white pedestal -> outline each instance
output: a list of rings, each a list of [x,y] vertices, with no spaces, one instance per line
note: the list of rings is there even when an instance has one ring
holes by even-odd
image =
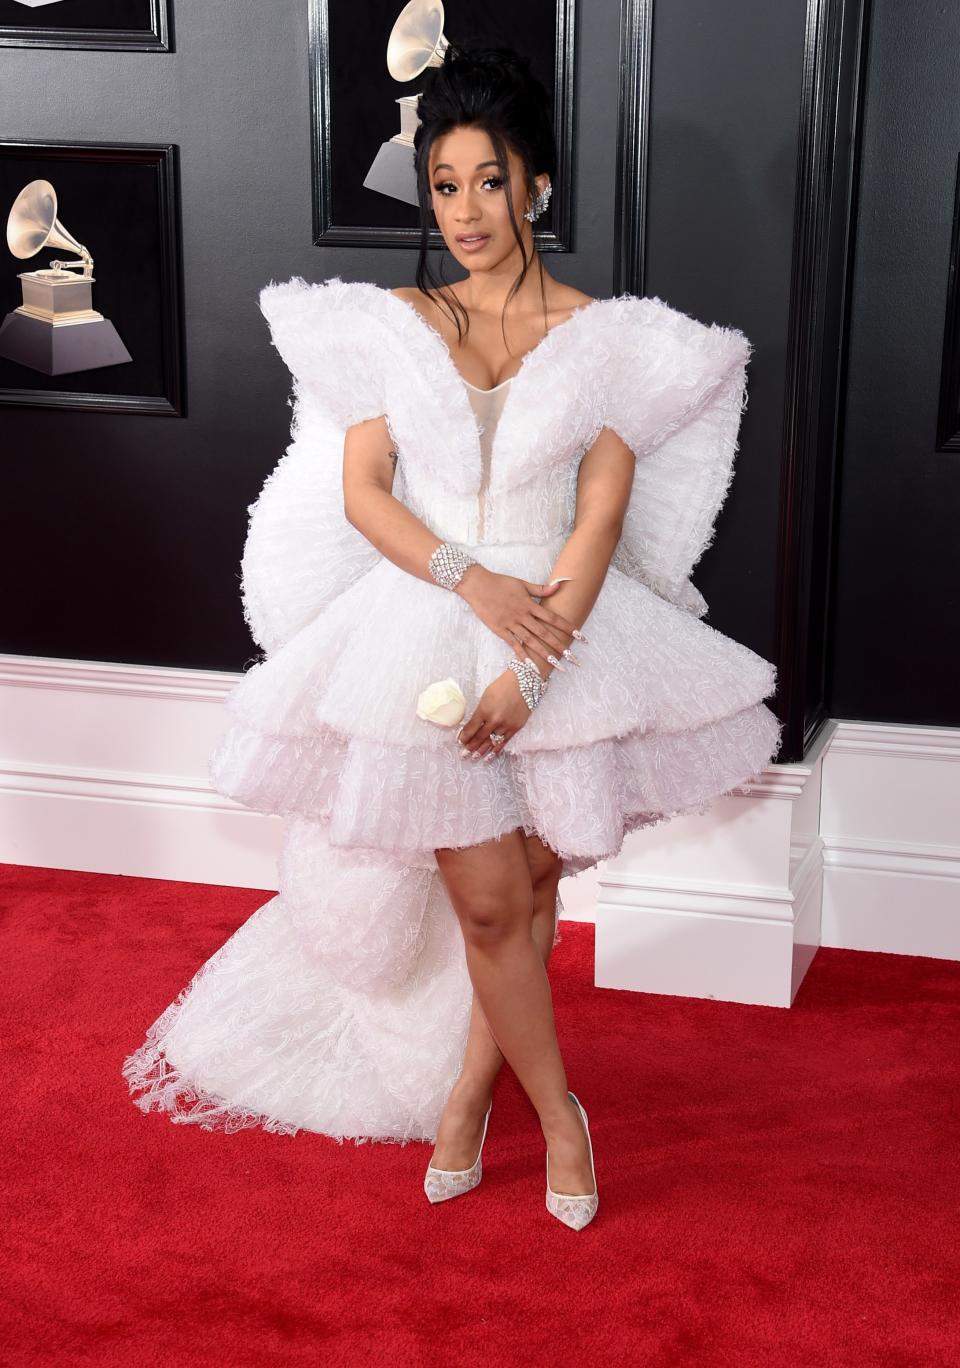
[[[708,814],[680,818],[632,833],[617,859],[606,863],[599,874],[596,913],[596,986],[785,1007],[790,1006],[820,942],[823,844],[819,833],[821,762],[836,724],[826,724],[804,762],[771,766],[759,782],[716,802]]]

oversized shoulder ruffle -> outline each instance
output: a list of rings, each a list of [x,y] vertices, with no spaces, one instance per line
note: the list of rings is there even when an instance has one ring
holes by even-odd
[[[646,583],[668,600],[702,617],[706,610],[705,600],[689,579],[694,568],[714,537],[716,519],[731,484],[742,412],[746,405],[746,370],[753,345],[735,328],[704,324],[656,298],[629,299],[623,327],[618,328],[606,385],[605,424],[617,432],[637,456],[633,485],[622,536],[612,563]]]
[[[343,431],[357,423],[383,415],[402,457],[395,492],[444,539],[469,545],[476,541],[478,492],[482,477],[478,432],[465,387],[442,336],[409,304],[379,285],[333,278],[314,284],[297,277],[263,287],[259,299],[274,344],[293,377],[292,443],[251,508],[240,591],[246,620],[256,642],[270,655],[377,562],[381,554],[347,522],[342,512]],[[637,455],[634,482],[614,565],[675,605],[702,617],[707,605],[689,577],[714,534],[714,524],[731,480],[751,344],[735,329],[703,324],[655,298],[622,297],[593,301],[551,331],[525,358],[500,421],[489,485],[501,541],[520,536],[542,540],[558,521],[559,500],[571,500],[577,465],[605,424],[618,433]]]
[[[271,340],[292,375],[299,406],[295,406],[293,436],[303,416],[302,402],[314,404],[340,430],[384,413],[385,365],[392,341],[377,303],[384,291],[371,283],[346,283],[335,277],[323,282],[309,283],[299,276],[282,283],[272,282],[260,290],[259,306],[269,325]]]
[[[271,339],[295,381],[290,444],[248,510],[248,529],[241,565],[241,599],[243,615],[255,643],[270,657],[325,607],[380,560],[379,552],[345,518],[342,506],[342,462],[344,429],[384,413],[384,360],[390,340],[378,323],[375,307],[361,305],[370,292],[381,293],[376,286],[332,281],[311,284],[298,277],[265,286],[259,294],[260,308],[269,325]]]

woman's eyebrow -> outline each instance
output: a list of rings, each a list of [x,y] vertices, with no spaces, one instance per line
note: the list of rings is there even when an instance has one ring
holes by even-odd
[[[495,160],[489,160],[477,164],[476,169],[480,169],[486,166],[491,165],[496,166],[500,164]],[[455,170],[455,169],[451,164],[441,163],[434,168],[435,172],[442,169]]]

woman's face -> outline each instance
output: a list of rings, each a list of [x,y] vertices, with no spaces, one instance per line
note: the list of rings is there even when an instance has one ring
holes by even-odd
[[[509,215],[507,199],[491,140],[485,130],[463,125],[434,140],[430,156],[430,180],[433,208],[439,228],[451,253],[467,271],[490,270],[499,266],[518,249]],[[509,145],[507,149],[514,215],[520,226],[528,256],[532,247],[532,224],[523,217],[530,204],[525,188],[522,162]],[[541,191],[549,179],[545,174],[536,178],[536,189]]]

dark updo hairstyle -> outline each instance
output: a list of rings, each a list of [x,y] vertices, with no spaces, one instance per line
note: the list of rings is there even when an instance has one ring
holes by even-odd
[[[529,60],[507,46],[477,47],[449,42],[441,66],[427,67],[418,106],[419,123],[414,136],[414,153],[421,226],[416,284],[425,294],[431,286],[461,314],[468,330],[469,318],[460,302],[443,288],[447,283],[434,277],[427,260],[432,203],[429,169],[431,148],[436,140],[460,125],[482,128],[490,137],[503,181],[509,215],[524,264],[507,297],[508,303],[523,282],[530,265],[513,209],[507,148],[508,144],[523,164],[527,192],[532,198],[536,193],[534,176],[546,172],[553,181],[557,157],[548,91],[532,72]],[[463,334],[455,312],[454,318],[461,341]],[[537,254],[543,290],[543,267]]]

